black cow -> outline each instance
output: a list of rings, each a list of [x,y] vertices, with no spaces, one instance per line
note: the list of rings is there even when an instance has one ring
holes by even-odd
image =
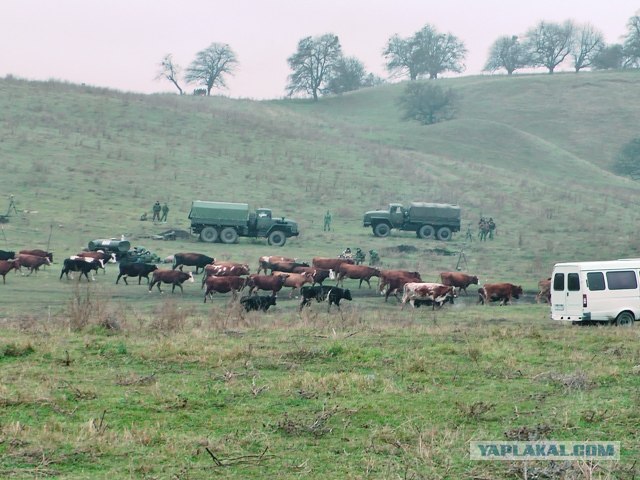
[[[159,268],[155,264],[137,263],[119,263],[119,274],[116,281],[116,285],[118,283],[121,277],[122,277],[126,285],[128,285],[127,276],[135,277],[137,276],[139,280],[139,286],[141,283],[141,278],[144,277],[147,279],[147,284],[151,283],[148,275]]]
[[[276,296],[249,296],[241,298],[240,302],[247,312],[254,310],[261,310],[265,312],[268,310],[271,305],[276,305]]]
[[[103,260],[99,260],[79,257],[67,258],[63,260],[63,267],[59,279],[62,279],[63,274],[69,278],[69,272],[79,272],[78,282],[80,280],[83,274],[89,282],[90,280],[87,274],[93,270],[97,273],[98,268],[104,268]]]
[[[305,286],[301,288],[301,301],[299,309],[301,311],[304,306],[309,305],[312,299],[315,299],[317,302],[328,301],[328,311],[330,311],[331,304],[335,304],[340,310],[340,301],[343,299],[351,301],[352,297],[349,289],[327,286]]]
[[[16,255],[15,251],[8,251],[0,250],[0,260],[9,260],[14,259]]]
[[[174,260],[172,269],[174,270],[178,267],[181,272],[183,266],[195,266],[196,268],[195,274],[198,274],[200,269],[203,269],[207,265],[215,262],[215,259],[204,254],[188,252],[189,253],[178,253],[174,254]]]

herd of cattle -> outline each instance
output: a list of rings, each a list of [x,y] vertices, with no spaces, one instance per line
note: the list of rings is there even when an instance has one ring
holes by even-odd
[[[297,289],[301,298],[299,306],[300,311],[314,301],[327,303],[329,311],[333,304],[340,308],[341,300],[352,300],[350,289],[344,289],[344,278],[359,280],[359,289],[365,281],[370,289],[371,277],[379,277],[378,288],[386,303],[391,294],[401,303],[403,309],[408,302],[415,308],[424,305],[441,308],[445,303],[452,303],[461,291],[466,295],[469,285],[478,285],[478,277],[460,272],[440,272],[440,283],[423,282],[419,273],[405,270],[387,270],[361,265],[355,265],[353,259],[313,257],[311,264],[282,256],[260,256],[257,273],[251,275],[249,265],[230,261],[217,261],[212,257],[199,253],[176,253],[173,257],[172,269],[162,269],[153,264],[120,262],[116,285],[122,278],[128,286],[127,277],[137,277],[140,286],[142,278],[146,278],[149,292],[155,287],[162,293],[161,284],[172,285],[172,294],[178,286],[183,293],[182,283],[194,281],[194,275],[202,271],[202,288],[204,292],[204,302],[213,297],[214,293],[231,293],[234,300],[243,289],[248,289],[248,294],[240,299],[241,305],[247,310],[267,310],[276,303],[277,294],[284,288],[290,288],[289,299]],[[13,270],[22,272],[22,268],[28,269],[30,275],[42,266],[52,264],[53,254],[42,250],[22,250],[17,253],[0,250],[0,274],[6,283],[6,274]],[[101,251],[91,252],[84,251],[64,259],[60,279],[74,272],[90,281],[89,273],[95,281],[94,274],[108,263],[116,263],[116,255]],[[513,298],[518,299],[523,293],[521,286],[505,283],[487,283],[478,288],[478,303],[499,302],[504,306]],[[535,300],[550,302],[550,279],[539,282],[540,291]],[[195,272],[183,272],[183,266],[195,267]],[[322,284],[328,279],[336,284],[330,285]],[[259,291],[270,292],[265,296],[258,295]]]

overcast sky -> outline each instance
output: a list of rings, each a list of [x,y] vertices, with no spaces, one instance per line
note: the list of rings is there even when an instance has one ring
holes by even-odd
[[[45,0],[2,0],[0,18],[0,78],[9,75],[34,80],[53,79],[143,93],[178,92],[168,81],[154,81],[164,54],[171,53],[175,62],[185,69],[198,52],[214,42],[228,43],[237,56],[239,63],[235,76],[228,78],[228,89],[214,92],[234,97],[261,99],[284,97],[289,69],[286,59],[295,52],[300,38],[331,33],[338,35],[345,55],[359,58],[369,71],[386,78],[382,51],[387,40],[395,33],[405,38],[429,23],[442,33],[450,32],[464,42],[468,51],[465,75],[479,74],[486,60],[489,47],[498,36],[522,34],[541,20],[559,22],[570,19],[580,23],[589,22],[604,33],[606,43],[618,43],[627,32],[626,23],[640,8],[638,1],[626,0],[426,0]]]

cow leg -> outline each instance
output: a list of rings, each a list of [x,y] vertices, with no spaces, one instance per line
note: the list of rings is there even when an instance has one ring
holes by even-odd
[[[116,282],[117,285],[119,281],[122,275],[123,274],[119,274],[117,277]]]

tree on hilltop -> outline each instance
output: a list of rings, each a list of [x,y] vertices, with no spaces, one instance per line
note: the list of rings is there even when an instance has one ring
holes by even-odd
[[[330,74],[325,91],[324,93],[339,94],[360,89],[360,88],[369,87],[383,83],[385,81],[371,73],[367,73],[364,65],[361,61],[354,57],[341,57],[336,63]]]
[[[300,91],[309,94],[317,101],[319,94],[323,93],[332,73],[342,58],[342,51],[338,36],[333,34],[326,34],[316,37],[305,37],[298,42],[297,51],[286,60],[293,71],[289,76],[289,81],[287,88],[289,97]]]
[[[574,27],[571,21],[567,21],[562,24],[541,21],[538,25],[528,31],[526,38],[526,44],[531,56],[531,66],[542,66],[547,68],[549,74],[554,73],[555,68],[562,63],[571,52]]]
[[[226,86],[225,75],[232,75],[238,62],[235,54],[228,44],[216,43],[212,43],[209,47],[197,53],[195,59],[188,68],[185,75],[185,80],[189,83],[194,83],[198,85],[202,85],[206,90],[207,97],[210,93],[214,87],[225,88]]]
[[[636,68],[640,67],[640,11],[629,19],[627,24],[628,32],[624,39],[623,50],[625,58],[623,67]]]
[[[592,66],[594,59],[605,46],[603,34],[597,29],[588,23],[574,28],[574,37],[571,49],[571,54],[573,61],[575,71],[578,72],[583,68]]]
[[[624,56],[623,49],[623,45],[619,44],[605,45],[597,54],[595,54],[592,60],[592,68],[600,70],[615,69],[619,69],[623,67]]]
[[[180,66],[174,63],[172,58],[172,54],[166,54],[163,58],[159,65],[160,69],[157,74],[155,78],[157,80],[169,80],[178,90],[180,95],[183,95],[183,91],[178,82],[181,70]]]
[[[515,70],[528,66],[530,63],[530,59],[528,51],[519,41],[518,37],[514,35],[512,36],[501,36],[490,46],[489,57],[485,65],[483,70],[491,72],[502,69],[506,70],[508,75],[512,75]]]
[[[444,34],[440,33],[432,26],[428,24],[409,38],[404,39],[396,35],[390,38],[383,52],[383,56],[387,59],[386,67],[389,72],[409,75],[410,80],[416,80],[419,76],[427,75],[431,79],[436,79],[439,74],[447,71],[462,72],[465,68],[464,61],[467,51],[463,42],[450,33]]]

